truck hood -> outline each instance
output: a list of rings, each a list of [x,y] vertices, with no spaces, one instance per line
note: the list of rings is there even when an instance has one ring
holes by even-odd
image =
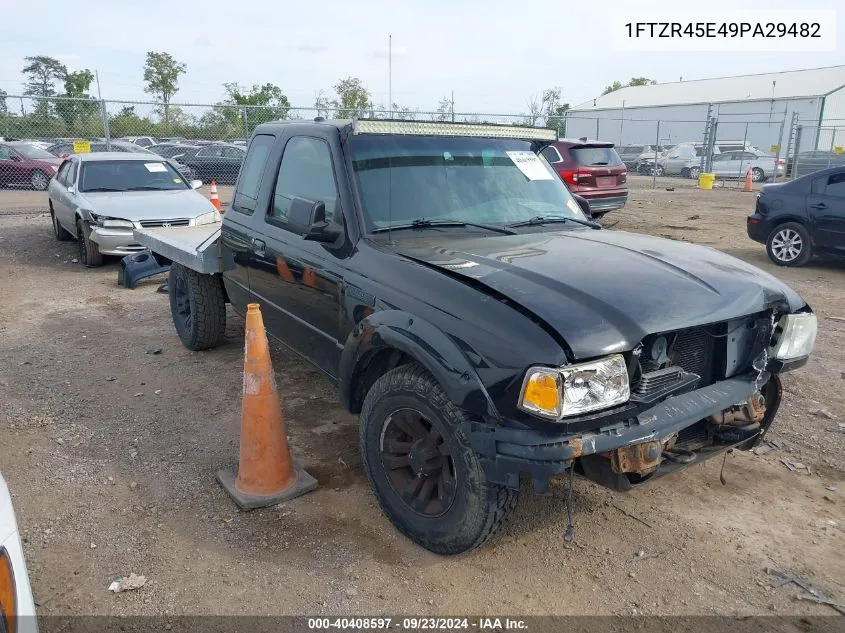
[[[82,193],[86,207],[98,215],[134,221],[157,219],[167,220],[171,219],[192,218],[215,210],[209,200],[194,190],[184,189],[185,190],[128,192],[104,192]]]
[[[633,349],[645,335],[723,321],[777,306],[780,311],[795,311],[806,304],[794,291],[774,277],[753,266],[711,248],[665,239],[617,231],[577,229],[510,236],[482,237],[431,236],[398,240],[396,248],[401,255],[475,284],[479,283],[536,315],[564,338],[576,358],[581,359]]]

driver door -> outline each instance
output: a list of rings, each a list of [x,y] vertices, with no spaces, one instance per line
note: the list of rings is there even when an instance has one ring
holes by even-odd
[[[21,166],[23,160],[10,146],[0,145],[0,184],[18,184],[26,181],[24,171]]]

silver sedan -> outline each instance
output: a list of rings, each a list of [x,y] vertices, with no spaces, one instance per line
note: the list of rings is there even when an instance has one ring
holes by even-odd
[[[194,190],[203,184],[199,181],[186,182],[180,172],[167,160],[150,154],[118,153],[103,153],[73,154],[61,166],[48,187],[49,204],[55,238],[61,241],[76,239],[78,245],[80,262],[89,267],[102,265],[103,255],[124,256],[145,249],[134,241],[134,228],[169,226],[191,226],[197,223],[198,218],[212,214],[216,217],[217,211],[208,199]]]

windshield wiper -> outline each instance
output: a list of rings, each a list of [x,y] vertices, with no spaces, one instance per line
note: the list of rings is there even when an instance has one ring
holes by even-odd
[[[546,224],[571,222],[597,229],[603,228],[598,223],[591,221],[578,218],[561,216],[541,216],[533,217],[527,220],[505,225],[509,228],[516,228],[520,227],[542,225]]]
[[[127,191],[124,189],[118,189],[103,187],[97,187],[93,188],[90,188],[82,190],[83,193],[96,192],[120,192]]]
[[[484,229],[502,234],[513,235],[517,233],[505,227],[455,220],[431,220],[423,218],[419,218],[407,224],[400,224],[387,227],[379,227],[372,230],[371,233],[379,233],[407,229],[418,229],[436,227],[458,227],[469,226]]]

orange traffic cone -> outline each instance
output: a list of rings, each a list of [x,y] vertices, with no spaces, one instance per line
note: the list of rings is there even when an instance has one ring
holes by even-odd
[[[217,472],[217,479],[241,509],[250,509],[271,506],[314,490],[318,482],[294,462],[287,441],[280,399],[278,394],[262,317],[258,304],[248,304],[246,320],[245,353],[239,463],[238,467]]]
[[[753,192],[752,184],[753,180],[752,175],[752,170],[753,169],[749,168],[746,173],[745,177],[744,192]]]
[[[219,199],[217,188],[216,180],[212,180],[210,187],[210,201],[213,206],[220,212],[222,212],[221,205]]]

